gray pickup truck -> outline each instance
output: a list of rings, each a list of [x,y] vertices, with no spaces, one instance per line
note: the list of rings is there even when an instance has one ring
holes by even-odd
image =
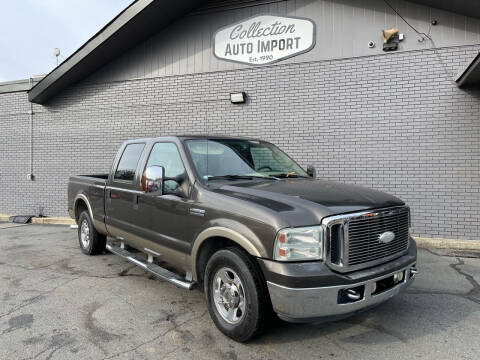
[[[202,283],[208,309],[215,324],[226,335],[238,341],[247,341],[265,329],[275,313],[283,320],[294,322],[306,322],[338,319],[380,304],[409,286],[416,275],[417,246],[409,234],[410,212],[404,202],[388,194],[361,187],[318,180],[311,165],[306,171],[272,143],[253,139],[203,136],[175,136],[126,141],[118,151],[109,174],[71,177],[68,186],[68,210],[78,225],[79,245],[85,254],[94,255],[107,250],[182,288],[191,289]]]

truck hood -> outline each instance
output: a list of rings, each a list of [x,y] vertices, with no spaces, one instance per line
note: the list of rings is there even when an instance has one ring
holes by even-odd
[[[293,179],[284,179],[277,181],[239,181],[222,185],[212,191],[250,202],[254,206],[261,207],[277,213],[290,226],[299,226],[319,223],[323,217],[338,214],[380,208],[404,205],[403,201],[391,195],[378,191],[358,186],[320,180],[297,178]]]

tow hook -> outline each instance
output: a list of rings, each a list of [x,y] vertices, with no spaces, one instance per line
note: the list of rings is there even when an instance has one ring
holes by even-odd
[[[353,289],[347,289],[346,292],[347,297],[352,300],[359,300],[361,298],[361,294],[357,291]]]

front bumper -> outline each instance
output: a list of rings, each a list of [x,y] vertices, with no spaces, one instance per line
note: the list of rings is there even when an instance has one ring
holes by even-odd
[[[266,278],[269,292],[273,308],[280,318],[293,322],[305,322],[321,320],[332,320],[348,316],[375,306],[391,298],[409,286],[414,281],[416,270],[416,245],[412,239],[408,253],[392,261],[377,267],[348,274],[339,274],[332,271],[323,263],[283,264],[262,260],[260,264]],[[347,294],[353,290],[356,291],[358,299],[353,299]],[[403,280],[393,280],[395,274],[403,273]],[[313,269],[317,265],[317,276],[313,276]]]

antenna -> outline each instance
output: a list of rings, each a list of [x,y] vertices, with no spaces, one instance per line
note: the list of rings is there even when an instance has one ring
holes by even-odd
[[[54,55],[56,58],[56,64],[58,67],[59,60],[59,56],[60,58],[61,53],[59,48],[54,48]]]

